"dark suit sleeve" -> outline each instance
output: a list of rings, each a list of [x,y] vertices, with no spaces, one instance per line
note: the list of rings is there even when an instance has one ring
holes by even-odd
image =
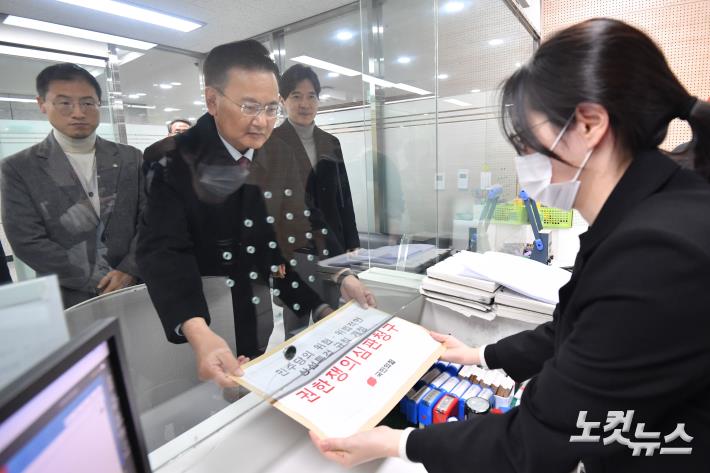
[[[411,460],[423,462],[428,471],[453,473],[478,471],[513,472],[570,472],[580,459],[594,458],[614,464],[613,455],[631,455],[631,449],[616,442],[605,446],[602,442],[570,442],[570,436],[583,434],[576,425],[580,411],[587,411],[586,420],[605,423],[608,412],[634,410],[633,423],[645,423],[645,432],[659,431],[666,436],[678,422],[685,422],[688,434],[694,431],[693,425],[702,426],[703,419],[679,418],[675,415],[688,399],[697,398],[707,386],[705,369],[710,363],[710,344],[707,308],[710,303],[707,287],[710,276],[710,257],[707,249],[679,240],[676,235],[658,230],[634,229],[608,239],[589,260],[577,287],[581,310],[574,326],[554,357],[545,362],[539,374],[527,387],[520,406],[503,415],[490,415],[467,421],[436,425],[411,434],[407,443],[407,453]],[[598,427],[592,434],[607,437],[611,434]],[[497,350],[501,360],[508,357],[500,345]],[[624,437],[635,440],[630,430]]]
[[[89,275],[85,269],[71,262],[66,248],[51,240],[47,232],[39,210],[35,204],[24,180],[13,164],[13,160],[9,158],[2,163],[2,176],[0,184],[2,195],[2,217],[3,226],[15,256],[20,259],[40,275],[56,274],[62,287],[88,292],[94,292],[95,288],[89,282]]]
[[[140,217],[145,206],[146,200],[144,186],[144,175],[142,171],[142,154],[139,150],[131,148],[133,152],[130,158],[135,160],[136,178],[137,207],[135,219],[136,225],[134,229],[134,235],[130,243],[129,250],[127,254],[117,266],[118,270],[131,275],[135,277],[139,277],[138,265],[136,261],[136,250],[138,239],[138,225],[140,221]]]
[[[339,188],[343,201],[338,204],[342,205],[341,218],[343,229],[343,233],[346,250],[351,250],[360,246],[360,242],[356,222],[350,186],[342,151],[341,145],[338,139],[334,137],[336,153],[339,159],[338,165],[338,178],[340,179]]]
[[[149,294],[161,320],[168,340],[174,343],[181,343],[186,341],[185,337],[176,333],[176,328],[188,319],[195,317],[204,317],[209,324],[210,320],[207,304],[203,292],[200,272],[193,250],[193,242],[191,238],[183,202],[178,191],[159,174],[152,181],[145,208],[140,221],[137,255],[139,271],[147,286]]]
[[[12,282],[11,276],[7,265],[6,256],[3,248],[0,242],[0,284],[6,283],[8,282]]]
[[[528,330],[512,335],[486,347],[484,357],[489,369],[502,368],[517,382],[521,382],[533,376],[539,372],[544,362],[553,356],[553,344],[555,325],[554,319],[558,313],[556,308],[552,321],[540,325],[533,330]]]

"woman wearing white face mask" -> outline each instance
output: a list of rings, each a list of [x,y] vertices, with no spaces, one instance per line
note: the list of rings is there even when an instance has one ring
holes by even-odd
[[[467,421],[433,425],[422,430],[402,431],[381,427],[343,439],[313,439],[325,457],[349,465],[386,456],[397,456],[423,463],[429,472],[571,472],[581,461],[589,472],[654,472],[705,471],[710,458],[710,302],[710,105],[690,96],[670,70],[660,50],[646,35],[622,22],[597,18],[563,30],[541,45],[530,62],[516,72],[503,86],[503,130],[522,156],[516,160],[521,187],[543,204],[577,209],[592,226],[580,239],[580,249],[570,283],[563,287],[553,321],[481,348],[468,347],[451,336],[432,334],[447,347],[444,360],[502,368],[518,382],[530,378],[520,406],[503,415],[478,416]],[[658,149],[673,118],[687,120],[693,131],[694,172],[682,169]]]
[[[516,169],[520,186],[534,199],[548,206],[568,210],[572,209],[580,185],[579,176],[590,158],[593,150],[589,148],[571,180],[562,182],[552,183],[552,165],[549,157],[540,152],[515,157]],[[565,134],[574,118],[574,114],[567,121],[549,148],[552,153]]]

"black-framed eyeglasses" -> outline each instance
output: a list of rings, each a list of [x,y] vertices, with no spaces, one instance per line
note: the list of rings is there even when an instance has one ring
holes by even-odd
[[[282,109],[280,104],[270,104],[263,106],[260,104],[251,102],[239,103],[230,98],[222,91],[218,89],[215,89],[224,97],[235,105],[239,107],[242,114],[251,117],[256,117],[263,112],[267,118],[276,118],[282,116]]]
[[[57,99],[52,102],[53,107],[62,115],[68,116],[73,112],[74,108],[78,105],[81,112],[86,113],[96,112],[100,106],[100,102],[90,99],[82,99],[77,102],[67,99]]]
[[[534,130],[545,124],[550,123],[551,120],[549,118],[544,120],[533,125],[527,126],[524,132],[511,134],[509,138],[513,145],[519,155],[529,154],[530,151],[530,147],[523,135],[528,135],[527,137],[533,134]]]

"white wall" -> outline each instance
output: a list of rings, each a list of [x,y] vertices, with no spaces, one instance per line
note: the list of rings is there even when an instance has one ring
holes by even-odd
[[[493,183],[503,185],[505,199],[512,199],[517,193],[513,160],[514,152],[498,129],[496,92],[484,92],[455,97],[471,105],[463,106],[453,105],[440,98],[438,105],[433,99],[387,104],[384,110],[384,148],[379,158],[385,161],[388,219],[391,232],[412,234],[420,237],[451,236],[453,219],[457,213],[473,212],[474,194],[480,187],[480,175],[484,164],[489,165]],[[317,119],[318,124],[341,139],[355,204],[358,229],[372,228],[373,184],[368,158],[369,121],[359,127],[349,124],[363,117],[363,109],[320,113]],[[465,190],[457,189],[457,173],[459,169],[469,169],[469,187]],[[442,172],[445,177],[445,190],[435,190],[435,175]]]
[[[128,144],[137,148],[142,151],[147,147],[156,142],[163,139],[168,135],[167,126],[163,125],[133,124],[128,123],[126,126],[127,138]]]
[[[606,17],[613,18],[626,22],[648,34],[661,48],[672,70],[690,94],[707,101],[710,97],[710,37],[710,1],[706,0],[600,0],[591,2],[583,0],[546,0],[542,6],[542,32],[543,40],[559,30],[585,20],[596,17]],[[690,139],[692,133],[686,122],[677,119],[672,121],[666,139],[662,145],[664,149],[671,150]]]
[[[0,119],[0,160],[40,142],[45,139],[51,130],[51,126],[47,120],[10,120]],[[100,123],[96,133],[103,138],[110,140],[115,140],[113,129],[111,123]]]

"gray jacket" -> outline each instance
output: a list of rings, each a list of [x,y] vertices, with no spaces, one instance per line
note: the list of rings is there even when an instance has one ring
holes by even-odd
[[[96,214],[68,159],[51,132],[44,141],[2,160],[0,188],[2,201],[2,219],[6,234],[16,256],[40,274],[58,274],[66,308],[96,295],[96,284],[109,270],[115,269],[138,277],[135,253],[138,217],[144,203],[140,150],[96,137],[96,166],[100,203],[100,217]]]

